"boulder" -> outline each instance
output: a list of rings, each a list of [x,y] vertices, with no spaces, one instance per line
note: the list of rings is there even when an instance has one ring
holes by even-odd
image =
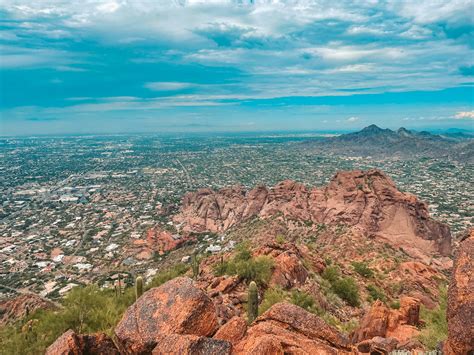
[[[38,296],[33,294],[23,294],[16,297],[10,299],[0,300],[0,326],[5,324],[14,322],[28,315],[33,313],[39,309],[53,309],[57,308],[54,303]]]
[[[352,336],[353,343],[358,343],[362,341],[371,339],[376,336],[385,337],[386,333],[387,333],[390,310],[378,299],[372,306],[368,312],[364,315],[360,322],[359,326]]]
[[[247,330],[247,324],[245,320],[240,317],[236,316],[231,319],[219,329],[216,333],[213,338],[216,339],[224,340],[228,341],[234,345],[241,340],[244,336]]]
[[[373,303],[370,309],[362,318],[358,327],[354,332],[352,336],[352,340],[354,344],[358,344],[364,341],[372,339],[375,337],[392,338],[399,342],[405,342],[415,337],[420,333],[417,327],[419,323],[420,300],[412,297],[402,297],[400,301],[400,310],[391,310],[379,300]]]
[[[91,335],[78,335],[72,330],[68,330],[63,334],[52,344],[46,349],[46,355],[79,355],[83,354],[98,355],[118,355],[120,354],[110,337],[103,333],[99,333]]]
[[[158,341],[163,335],[174,334],[186,334],[202,336],[211,336],[216,330],[218,325],[215,307],[213,303],[206,293],[193,285],[193,281],[185,277],[179,277],[167,282],[161,286],[147,291],[131,306],[127,309],[115,330],[115,334],[124,351],[132,353],[149,353],[154,349]]]
[[[172,335],[167,335],[158,340],[156,346],[153,350],[152,355],[167,355],[171,354],[188,355],[226,355],[231,353],[231,344],[227,341],[192,335],[170,334]]]
[[[444,351],[446,355],[472,354],[474,351],[474,257],[474,228],[467,237],[460,245],[454,261],[454,268],[451,281],[448,290],[448,305],[447,310],[448,332],[448,339],[445,344]]]
[[[326,324],[323,320],[299,307],[288,303],[279,303],[272,306],[269,310],[259,317],[254,322],[243,339],[234,346],[234,354],[289,354],[293,353],[324,354],[341,354],[350,353],[350,348],[348,340],[336,329]]]

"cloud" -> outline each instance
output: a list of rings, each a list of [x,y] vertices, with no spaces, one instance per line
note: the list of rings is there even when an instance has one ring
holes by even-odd
[[[144,87],[153,91],[177,91],[190,88],[194,86],[195,86],[195,84],[184,82],[149,82],[144,85]]]
[[[473,119],[474,121],[474,111],[461,111],[454,115],[454,119],[460,120],[465,119]]]
[[[352,116],[354,117],[350,117],[345,121],[350,122],[356,122],[360,120],[359,117],[358,117]]]

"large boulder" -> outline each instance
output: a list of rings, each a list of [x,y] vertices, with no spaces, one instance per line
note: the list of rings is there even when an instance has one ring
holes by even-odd
[[[171,354],[188,355],[226,355],[231,353],[231,344],[227,341],[192,335],[185,335],[173,334],[171,335],[167,335],[158,340],[157,344],[152,353],[154,355],[167,355]]]
[[[350,353],[350,348],[348,340],[336,329],[326,324],[323,320],[299,307],[288,303],[279,303],[274,305],[254,322],[252,326],[248,329],[245,337],[234,346],[234,354],[341,354]]]
[[[474,350],[474,229],[472,229],[468,237],[461,243],[454,262],[454,269],[450,285],[448,291],[448,307],[447,311],[448,331],[448,338],[444,350],[447,355],[473,354]]]
[[[78,335],[73,330],[69,330],[64,333],[52,344],[46,349],[46,355],[79,355],[83,354],[96,355],[118,355],[120,354],[110,337],[103,333],[99,333],[91,335]]]
[[[194,286],[191,279],[184,277],[179,277],[167,282],[161,286],[145,292],[133,305],[128,308],[115,330],[115,334],[124,351],[132,353],[150,353],[155,347],[163,335],[176,334],[188,334],[202,336],[212,336],[218,327],[216,311],[213,303],[206,293]]]
[[[230,342],[235,345],[243,338],[247,330],[247,324],[245,320],[240,317],[236,316],[231,319],[218,330],[214,336],[214,340],[215,339],[225,340]]]
[[[352,340],[354,344],[359,344],[363,341],[366,345],[373,337],[390,338],[401,344],[406,342],[416,337],[419,333],[417,326],[419,326],[419,322],[420,300],[412,297],[402,297],[400,300],[400,309],[396,310],[390,309],[379,300],[374,303],[366,314],[362,318],[358,327],[354,332],[352,336]],[[388,343],[392,344],[393,340]]]

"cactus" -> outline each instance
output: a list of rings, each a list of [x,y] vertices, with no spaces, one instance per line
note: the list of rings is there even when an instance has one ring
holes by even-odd
[[[135,287],[136,299],[138,299],[143,293],[143,278],[140,276],[139,275],[136,279],[135,283]]]
[[[248,292],[248,321],[250,325],[257,317],[258,315],[258,289],[256,284],[253,280],[249,285]]]
[[[199,261],[196,255],[194,254],[192,258],[192,265],[193,279],[196,279],[199,275]]]

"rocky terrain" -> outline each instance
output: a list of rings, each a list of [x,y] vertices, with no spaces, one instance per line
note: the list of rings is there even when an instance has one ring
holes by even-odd
[[[215,233],[223,242],[222,251],[211,253],[197,250],[183,276],[169,277],[144,293],[127,309],[109,333],[84,334],[78,331],[68,330],[47,348],[46,354],[361,354],[387,354],[396,350],[412,353],[438,348],[449,354],[467,354],[473,350],[472,335],[473,303],[473,232],[467,235],[457,248],[452,277],[452,242],[449,227],[430,218],[426,204],[410,194],[399,191],[391,179],[379,170],[338,172],[326,187],[312,188],[293,181],[284,181],[271,188],[260,186],[248,191],[240,186],[218,190],[204,189],[185,195],[179,212],[170,218],[178,225],[179,238],[164,230],[151,230],[139,246],[169,253],[168,260],[175,260],[173,248],[183,247],[177,240],[192,242],[203,233]],[[446,323],[443,305],[443,291],[450,280],[447,317],[449,337],[445,342],[445,333],[430,335],[432,324],[427,314],[435,314],[439,322]],[[250,318],[250,281],[256,281],[257,319]]]
[[[386,157],[399,157],[405,159],[410,159],[416,156],[431,157],[445,157],[465,162],[474,162],[474,144],[472,135],[468,134],[457,134],[459,135],[447,134],[443,135],[433,134],[425,131],[419,132],[407,130],[403,127],[395,131],[388,129],[383,129],[375,125],[371,125],[357,132],[345,134],[335,137],[326,138],[322,140],[308,141],[305,145],[319,150],[330,151],[336,154],[359,156]]]
[[[314,230],[323,225],[343,226],[364,237],[382,239],[396,248],[402,247],[406,251],[420,257],[436,254],[446,256],[450,254],[451,238],[448,227],[429,218],[427,206],[413,195],[399,191],[391,179],[378,169],[366,171],[339,172],[325,188],[310,188],[293,181],[284,181],[271,188],[260,186],[248,191],[239,186],[218,190],[202,189],[184,196],[181,212],[174,217],[174,221],[180,223],[182,230],[190,232],[201,232],[206,231],[223,232],[253,218],[267,219],[273,217],[279,217],[289,226],[294,222],[304,222]]]

